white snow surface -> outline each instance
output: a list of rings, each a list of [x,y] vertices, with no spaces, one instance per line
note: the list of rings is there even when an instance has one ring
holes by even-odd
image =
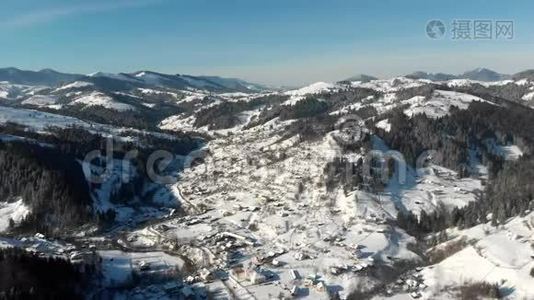
[[[359,274],[350,271],[338,276],[332,276],[329,270],[331,266],[342,265],[361,267],[372,263],[373,259],[381,259],[387,262],[394,259],[418,259],[417,255],[408,249],[408,244],[414,240],[403,231],[386,223],[397,214],[392,201],[381,201],[372,195],[362,192],[344,193],[341,189],[330,193],[320,182],[326,163],[333,159],[339,150],[330,135],[319,141],[300,144],[298,136],[280,141],[280,136],[272,133],[289,124],[275,119],[266,124],[231,135],[223,135],[207,144],[210,154],[205,159],[205,164],[185,171],[177,187],[183,194],[183,207],[188,211],[196,211],[198,206],[208,206],[212,210],[196,218],[211,220],[204,223],[210,226],[190,226],[195,232],[206,231],[208,235],[223,230],[258,240],[258,246],[246,251],[244,265],[248,263],[256,253],[266,253],[284,250],[277,258],[288,266],[272,269],[280,275],[281,286],[291,285],[292,280],[289,270],[294,269],[304,276],[319,273],[328,285],[338,285],[347,291],[358,281]],[[247,285],[246,289],[259,299],[266,299],[265,289],[257,285]],[[171,221],[165,225],[176,227],[166,232],[179,236],[186,235]],[[308,299],[320,299],[326,296],[311,289]],[[308,182],[308,186],[300,196],[296,196],[300,182]],[[310,257],[300,261],[294,256],[300,253],[307,253]],[[203,177],[202,191],[198,191],[198,177]],[[256,224],[257,230],[252,231],[247,228],[251,223]],[[282,287],[270,284],[269,288],[278,291]],[[275,159],[283,151],[285,159]],[[145,232],[139,232],[138,236],[147,236]],[[349,158],[357,160],[357,156]]]
[[[363,82],[357,81],[351,82],[351,86],[356,87],[360,87],[372,89],[383,92],[394,92],[399,90],[404,89],[421,86],[425,84],[431,82],[427,80],[417,80],[411,79],[404,77],[396,77],[396,78],[384,80],[374,80],[367,82]]]
[[[388,119],[385,119],[378,122],[377,122],[375,126],[378,128],[384,129],[387,132],[389,132],[391,128],[391,124]]]
[[[285,94],[293,96],[301,96],[309,94],[314,94],[330,90],[331,89],[336,88],[336,85],[331,83],[321,82],[317,82],[298,89],[285,92]]]
[[[35,95],[23,101],[22,100],[22,104],[32,105],[40,107],[49,107],[57,103],[57,97],[56,97],[52,95]]]
[[[19,222],[31,212],[31,209],[23,203],[23,201],[20,197],[18,200],[10,203],[6,202],[0,202],[0,232],[5,231],[9,226],[9,220],[12,219],[16,224]]]
[[[78,104],[83,104],[89,106],[101,106],[110,109],[121,111],[136,110],[133,106],[113,100],[113,98],[102,93],[93,91],[89,94],[83,96],[76,99],[70,103],[71,105]]]
[[[438,118],[447,114],[452,106],[454,106],[460,109],[467,109],[470,103],[474,101],[487,102],[486,100],[475,96],[463,93],[451,91],[436,90],[430,99],[426,100],[423,96],[416,96],[410,99],[401,102],[411,106],[404,111],[406,115],[411,116],[416,114],[423,113],[429,117]]]
[[[490,82],[466,79],[453,79],[446,82],[448,86],[453,87],[470,86],[476,84],[481,85],[486,87],[493,86],[499,86],[506,85],[512,83],[519,85],[525,84],[525,81],[518,81],[514,82],[513,80],[489,81]]]
[[[476,200],[476,193],[482,189],[481,179],[469,178],[458,179],[458,174],[454,171],[434,164],[415,170],[400,159],[395,159],[395,153],[388,148],[381,139],[377,137],[373,137],[373,149],[378,150],[385,154],[390,154],[391,159],[396,163],[398,167],[392,177],[387,184],[385,191],[379,194],[378,198],[381,203],[390,216],[396,216],[397,208],[409,211],[417,215],[424,211],[428,213],[433,211],[442,205],[451,210],[456,207],[462,207],[471,202]],[[404,172],[398,170],[405,170]]]
[[[431,292],[449,286],[458,286],[468,282],[477,282],[484,281],[490,283],[497,283],[504,289],[508,289],[511,293],[505,299],[534,299],[534,292],[530,272],[534,265],[532,258],[534,251],[531,246],[534,236],[532,229],[534,225],[534,214],[530,213],[524,217],[516,217],[497,227],[485,223],[466,230],[448,230],[449,235],[454,237],[453,241],[462,238],[473,241],[462,250],[454,254],[437,264],[427,267],[422,271],[425,281],[430,287],[424,295],[431,298],[438,296]]]
[[[163,78],[159,75],[152,73],[148,73],[143,71],[136,74],[135,73],[135,77],[136,77],[143,80],[146,83],[154,85],[158,85],[162,82],[161,81]]]
[[[154,273],[163,272],[176,268],[181,269],[184,265],[184,261],[176,256],[172,256],[162,252],[125,252],[117,250],[108,250],[104,251],[98,251],[98,255],[103,259],[102,265],[102,269],[104,277],[104,284],[109,287],[116,287],[121,286],[131,280],[132,272],[140,262],[144,262],[150,266],[148,273]]]
[[[516,160],[523,155],[523,151],[516,145],[508,145],[506,146],[500,146],[499,149],[502,156],[507,160]]]
[[[130,140],[134,139],[130,136],[125,136],[127,132],[132,132],[136,134],[148,134],[172,140],[176,137],[167,134],[135,129],[134,128],[116,127],[110,125],[84,121],[77,118],[55,114],[43,112],[35,110],[0,106],[0,123],[11,122],[25,126],[34,131],[46,132],[49,127],[53,127],[66,128],[74,126],[81,127],[91,132],[97,133],[104,136],[111,136],[125,140]]]
[[[528,93],[523,96],[522,95],[522,100],[528,101],[532,101],[534,98],[534,92],[530,92]]]
[[[332,83],[321,82],[317,82],[312,84],[295,90],[291,90],[284,93],[285,95],[289,95],[291,97],[283,104],[288,105],[293,105],[299,101],[299,100],[304,99],[306,95],[317,94],[324,92],[335,90],[341,87],[337,85]]]
[[[81,81],[74,81],[74,82],[66,84],[60,87],[55,90],[56,92],[59,91],[70,89],[82,88],[85,87],[92,86],[93,84],[89,82]]]
[[[16,100],[30,96],[34,95],[37,93],[47,89],[47,87],[41,86],[33,86],[14,84],[8,83],[10,82],[0,81],[0,98],[11,100]]]

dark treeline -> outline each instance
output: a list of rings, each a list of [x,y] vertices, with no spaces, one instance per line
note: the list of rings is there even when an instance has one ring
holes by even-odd
[[[450,124],[443,119],[434,120],[422,114],[416,115],[411,118],[405,115],[402,108],[400,108],[391,113],[388,118],[391,125],[390,132],[379,132],[382,138],[391,149],[401,152],[404,156],[405,161],[415,167],[417,158],[425,151],[431,149],[435,150],[439,153],[433,157],[433,161],[448,168],[461,172],[462,175],[466,175],[466,166],[468,162],[468,149],[469,141],[468,134],[459,127]]]
[[[218,129],[225,129],[237,126],[242,123],[240,113],[267,105],[276,105],[287,99],[287,96],[271,95],[267,95],[247,101],[225,102],[211,106],[202,110],[197,114],[194,125],[196,127],[208,126],[209,130]]]
[[[0,126],[0,134],[12,135],[20,137],[29,138],[38,142],[52,145],[59,151],[65,154],[73,155],[78,158],[82,159],[89,152],[93,150],[98,150],[105,151],[108,140],[108,138],[96,133],[92,133],[83,128],[75,126],[65,128],[53,127],[49,127],[45,130],[50,134],[42,134],[29,130],[24,126],[12,123],[7,123]],[[120,154],[132,150],[137,150],[142,153],[150,153],[155,150],[165,150],[177,155],[185,155],[199,147],[208,136],[201,136],[195,137],[178,132],[164,132],[165,136],[159,136],[159,133],[146,133],[141,131],[123,130],[120,135],[135,138],[135,141],[128,141],[119,137],[114,137],[113,140],[114,149],[120,157]]]
[[[384,140],[392,149],[400,151],[405,157],[406,161],[414,165],[417,158],[422,152],[431,149],[437,151],[437,155],[433,158],[436,163],[457,171],[466,176],[466,168],[469,163],[469,150],[476,150],[482,162],[494,166],[502,165],[502,162],[487,145],[486,141],[491,140],[500,145],[514,144],[519,146],[525,153],[530,153],[534,145],[534,121],[534,111],[523,107],[512,106],[508,109],[487,103],[473,102],[466,111],[452,107],[449,115],[436,119],[430,118],[423,114],[419,114],[409,118],[402,112],[402,108],[396,110],[387,115],[391,124],[391,130],[388,132],[378,131]]]
[[[239,113],[249,109],[253,109],[256,103],[254,103],[243,101],[236,102],[224,102],[220,104],[213,106],[207,108],[200,111],[196,119],[195,118],[194,126],[198,128],[199,127],[208,126],[208,129],[212,130],[215,129],[225,129],[237,126],[241,123]]]
[[[247,126],[249,128],[263,124],[277,117],[281,120],[319,118],[316,120],[328,120],[328,113],[341,109],[346,110],[345,113],[358,113],[363,118],[376,114],[376,110],[367,104],[372,102],[381,94],[371,89],[361,88],[353,88],[347,87],[342,90],[335,92],[326,92],[306,97],[292,104],[283,104],[284,101],[288,99],[288,96],[269,96],[277,101],[270,99],[257,117],[250,122]],[[346,105],[358,103],[363,105],[365,109],[356,110],[346,109]]]
[[[478,84],[472,84],[468,86],[461,86],[449,88],[460,92],[464,92],[473,95],[478,96],[484,99],[491,100],[500,104],[505,104],[502,99],[518,103],[524,104],[526,102],[521,98],[529,92],[529,85],[520,85],[512,83],[510,83],[503,85],[493,85],[485,86]],[[440,90],[445,87],[440,86]]]
[[[281,120],[297,119],[302,118],[307,118],[312,117],[318,115],[327,111],[329,106],[323,99],[319,99],[315,97],[309,97],[298,101],[294,104],[290,105],[286,105],[280,106],[280,111],[279,116]]]
[[[326,114],[322,114],[314,117],[303,118],[299,119],[292,123],[287,126],[283,138],[288,138],[294,136],[298,134],[300,138],[300,141],[314,141],[323,138],[325,134],[335,129],[335,123],[337,118]]]
[[[360,140],[354,143],[337,143],[343,154],[335,157],[332,161],[327,162],[323,171],[325,185],[328,190],[332,190],[338,186],[342,186],[346,193],[355,189],[364,190],[372,192],[382,192],[386,184],[383,179],[383,171],[387,172],[386,176],[390,178],[394,171],[394,160],[388,160],[387,165],[384,166],[381,157],[369,157],[371,161],[365,162],[365,153],[369,153],[373,148],[373,138],[369,133],[363,132]],[[368,172],[364,171],[366,162],[369,166]]]
[[[476,201],[461,209],[457,208],[451,211],[441,208],[430,214],[423,212],[419,218],[410,213],[401,213],[398,217],[399,224],[413,234],[422,234],[439,231],[452,226],[469,227],[491,220],[494,225],[504,222],[508,218],[520,215],[533,208],[534,188],[534,157],[531,152],[534,147],[534,111],[524,107],[513,105],[506,107],[477,102],[473,102],[467,110],[452,109],[450,115],[437,119],[430,119],[423,115],[417,115],[410,119],[402,116],[402,111],[391,116],[391,132],[382,134],[387,143],[404,154],[408,163],[414,163],[414,159],[424,150],[435,149],[440,154],[433,158],[437,163],[458,171],[463,175],[468,175],[465,169],[469,150],[477,150],[481,162],[489,167],[489,181]],[[506,161],[494,152],[494,144],[506,145],[515,144],[525,153],[517,161]],[[487,143],[488,139],[496,143]]]
[[[21,222],[20,228],[40,232],[58,232],[69,226],[81,224],[89,219],[91,215],[91,200],[87,183],[80,164],[75,160],[74,156],[65,155],[52,148],[38,146],[40,145],[18,142],[0,143],[0,199],[11,201],[20,196],[31,209],[31,214]]]
[[[61,115],[64,115],[98,123],[124,127],[131,127],[141,129],[151,129],[156,130],[155,126],[145,118],[137,113],[130,111],[121,112],[100,106],[69,105],[61,110]],[[50,113],[58,114],[57,110],[49,109],[42,107],[38,109]]]
[[[66,229],[93,221],[103,225],[112,223],[115,215],[114,211],[101,212],[93,216],[92,197],[97,195],[93,192],[100,187],[99,183],[88,183],[80,163],[90,151],[99,150],[102,156],[107,155],[107,138],[89,132],[81,128],[47,128],[48,134],[38,134],[16,124],[6,124],[0,128],[1,134],[17,137],[12,141],[0,141],[0,201],[14,201],[20,197],[31,209],[31,213],[14,229],[20,231],[36,231],[54,235],[59,234]],[[120,182],[120,187],[113,192],[109,200],[114,203],[126,203],[139,200],[146,201],[152,199],[150,194],[143,193],[149,181],[145,166],[149,156],[155,150],[165,150],[177,155],[185,155],[200,146],[201,140],[196,138],[172,136],[172,138],[148,134],[137,136],[139,142],[123,141],[119,139],[113,140],[112,158],[121,160],[129,150],[137,150],[137,155],[130,158],[130,163],[136,170],[133,177],[126,182]],[[90,163],[104,165],[105,161],[101,158]]]
[[[508,218],[523,215],[528,211],[534,210],[534,184],[531,179],[534,178],[534,157],[529,155],[522,157],[516,161],[509,161],[505,162],[502,169],[489,181],[482,193],[477,196],[477,200],[462,208],[456,208],[450,211],[442,207],[429,214],[423,211],[419,218],[413,214],[408,212],[400,213],[397,218],[400,226],[412,234],[418,236],[433,232],[438,232],[450,227],[455,226],[462,228],[470,227],[490,221],[495,225],[504,223]]]
[[[138,99],[122,95],[114,95],[113,98],[123,103],[128,104],[136,109],[132,110],[120,111],[97,105],[86,106],[81,104],[73,105],[64,105],[60,112],[60,114],[98,123],[124,127],[129,127],[146,130],[159,131],[158,124],[167,117],[181,113],[183,110],[173,103],[161,102],[152,103],[154,106],[150,108],[141,104]],[[57,110],[38,107],[39,110],[57,114]]]
[[[340,109],[345,108],[347,104],[360,103],[363,105],[365,105],[375,101],[381,94],[375,90],[364,88],[357,88],[350,87],[336,92],[326,93],[320,94],[319,97],[329,104],[331,112]]]
[[[83,299],[84,291],[88,286],[91,276],[95,275],[95,267],[90,265],[84,266],[82,274],[80,266],[76,266],[65,260],[57,258],[44,258],[17,248],[9,248],[5,249],[0,249],[0,299]]]

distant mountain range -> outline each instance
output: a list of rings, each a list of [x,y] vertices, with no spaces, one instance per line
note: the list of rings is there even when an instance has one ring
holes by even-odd
[[[80,81],[89,82],[103,90],[126,90],[138,87],[152,87],[180,89],[199,89],[217,92],[242,92],[247,93],[263,91],[267,89],[265,86],[234,78],[226,78],[214,76],[197,76],[178,74],[173,75],[165,74],[149,71],[142,71],[131,73],[120,73],[116,74],[99,72],[87,75],[62,73],[49,69],[45,69],[38,71],[34,71],[22,70],[10,67],[0,69],[0,81],[7,81],[13,84],[30,85],[34,86],[38,85],[54,87],[63,84],[75,81]]]
[[[363,74],[359,74],[348,78],[341,81],[339,82],[350,82],[354,81],[367,82],[374,80],[376,80],[379,78],[369,75]]]
[[[531,69],[527,70],[520,72],[517,73],[512,76],[512,79],[516,80],[523,79],[534,80],[534,69]]]
[[[407,78],[418,79],[426,79],[434,81],[444,81],[454,79],[467,79],[479,81],[498,81],[502,80],[511,79],[512,75],[502,74],[486,68],[478,68],[457,75],[444,73],[430,73],[419,71],[406,75]]]
[[[435,81],[446,81],[456,79],[467,79],[477,81],[482,81],[486,82],[497,81],[512,79],[516,80],[521,79],[529,79],[534,80],[534,70],[526,70],[512,75],[504,74],[485,68],[478,68],[473,70],[467,71],[461,74],[437,73],[432,73],[421,71],[417,71],[404,76],[411,79],[425,79]],[[366,82],[376,80],[378,77],[364,74],[359,74],[340,81],[341,82],[350,82],[357,81]]]
[[[77,80],[85,76],[84,75],[74,74],[61,73],[50,69],[45,69],[38,71],[32,71],[22,70],[15,68],[12,67],[8,68],[0,68],[0,81],[7,81],[14,84],[33,85],[55,86],[63,82],[68,82]]]
[[[7,68],[0,68],[0,81],[5,81],[13,84],[50,87],[56,87],[77,81],[89,82],[100,91],[124,91],[136,88],[153,88],[187,90],[200,90],[219,93],[239,92],[246,93],[255,93],[265,91],[271,91],[279,89],[235,78],[227,78],[215,76],[198,76],[182,74],[166,74],[146,70],[130,73],[110,73],[98,72],[86,75],[80,74],[63,73],[50,69],[45,69],[38,71],[23,70],[12,67]],[[534,70],[526,70],[512,75],[504,74],[485,68],[478,68],[461,74],[433,73],[421,71],[414,72],[404,76],[413,79],[425,79],[435,81],[445,81],[455,79],[466,79],[478,81],[497,81],[511,79],[518,80],[523,78],[534,80]],[[352,82],[356,81],[367,82],[378,79],[377,77],[365,74],[360,74],[348,78],[339,82]]]

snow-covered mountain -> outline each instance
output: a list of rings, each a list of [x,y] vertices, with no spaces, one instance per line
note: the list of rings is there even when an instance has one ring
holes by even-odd
[[[407,78],[418,79],[425,79],[433,81],[445,81],[453,79],[457,79],[460,77],[457,75],[442,73],[429,73],[422,71],[416,71],[416,72],[406,75]]]
[[[44,256],[63,257],[74,263],[84,257],[100,256],[100,291],[112,290],[124,298],[162,298],[205,291],[225,298],[268,299],[273,295],[311,299],[472,299],[496,296],[518,299],[533,299],[532,279],[534,267],[533,179],[534,83],[526,73],[509,78],[481,68],[461,76],[430,74],[383,79],[359,77],[335,83],[321,82],[282,91],[269,91],[243,81],[209,76],[168,75],[147,71],[115,74],[97,73],[55,84],[19,82],[0,82],[0,164],[5,172],[0,187],[8,201],[0,201],[0,230],[14,234],[11,238],[0,238],[0,247],[13,246],[35,249]],[[173,153],[167,173],[177,176],[173,182],[152,181],[147,166],[157,149]],[[108,161],[113,162],[102,183],[85,182],[86,174],[101,174]],[[109,135],[117,146],[109,158],[103,157]],[[102,152],[92,161],[84,161],[85,155],[96,149]],[[35,235],[34,228],[49,230],[50,237]],[[31,175],[32,184],[18,180]],[[136,289],[126,288],[138,277]],[[40,201],[52,194],[57,201]]]
[[[52,87],[57,87],[58,85],[71,83],[75,81],[83,81],[90,82],[96,85],[100,88],[109,90],[124,89],[135,87],[154,87],[180,89],[200,89],[221,92],[257,92],[267,89],[263,86],[238,79],[213,76],[171,75],[148,71],[143,71],[131,73],[120,73],[116,74],[112,73],[97,72],[87,75],[62,73],[49,69],[34,71],[21,70],[14,68],[5,68],[0,70],[0,81],[5,81],[13,84],[28,85],[34,86],[38,85]]]
[[[106,78],[127,82],[133,86],[142,87],[152,87],[176,89],[198,89],[219,92],[257,92],[267,89],[259,84],[250,83],[243,80],[231,78],[226,78],[214,76],[197,76],[177,74],[175,75],[164,74],[150,71],[140,71],[138,72],[126,74],[126,73],[113,74],[105,73],[94,73],[89,76],[94,79],[99,78],[99,79]]]
[[[55,71],[51,69],[45,69],[38,71],[32,71],[22,70],[15,68],[0,68],[0,81],[5,81],[9,82],[13,84],[30,85],[54,86],[62,83],[67,82],[74,81],[84,76],[83,75],[62,73]]]
[[[527,70],[520,72],[519,72],[513,75],[513,79],[516,80],[527,79],[532,81],[533,79],[534,81],[534,70],[530,69],[531,70]]]
[[[453,79],[467,79],[476,81],[489,82],[499,81],[509,79],[512,77],[510,75],[502,74],[486,68],[476,68],[476,69],[464,72],[464,73],[456,75],[443,73],[430,73],[419,71],[406,75],[406,77],[416,79],[426,79],[434,81],[447,81]]]
[[[484,194],[492,190],[487,187],[506,179],[492,173],[490,160],[503,161],[511,168],[530,155],[531,148],[518,145],[519,135],[531,141],[529,130],[519,134],[520,126],[532,127],[533,110],[523,101],[503,92],[515,90],[520,94],[532,89],[533,83],[524,80],[487,82],[459,79],[436,82],[399,77],[387,80],[357,81],[341,84],[320,82],[271,96],[270,101],[242,106],[221,103],[199,110],[196,114],[177,116],[162,122],[163,128],[174,130],[204,130],[216,137],[207,144],[209,152],[201,164],[186,171],[177,186],[187,200],[187,210],[196,214],[207,206],[203,216],[211,220],[189,227],[209,239],[211,232],[206,226],[222,226],[221,222],[230,222],[237,227],[232,232],[261,241],[239,262],[245,265],[258,263],[264,268],[281,273],[281,285],[269,285],[277,294],[295,282],[290,273],[294,270],[306,279],[318,275],[327,285],[340,286],[340,298],[350,294],[357,299],[368,297],[375,299],[459,299],[473,290],[488,297],[497,293],[521,299],[532,297],[534,293],[527,282],[531,280],[532,260],[532,217],[529,210],[517,214],[504,212]],[[390,180],[383,184],[348,174],[359,174],[371,152],[380,159],[400,155],[410,165],[399,183],[399,168],[392,172]],[[365,139],[352,148],[337,142],[338,121],[357,114],[363,121]],[[235,117],[240,123],[213,123],[209,126],[195,126],[203,115]],[[416,169],[417,156],[429,149],[433,149],[431,162]],[[243,290],[261,299],[262,291],[256,284],[246,284]],[[457,214],[453,222],[441,226],[434,218],[448,218],[448,213]],[[315,299],[322,295],[312,282],[313,289],[303,297]],[[396,270],[389,280],[368,275]],[[397,269],[393,266],[408,261],[415,266]],[[474,219],[465,224],[464,210]],[[502,140],[504,131],[517,137]],[[142,234],[150,240],[156,240],[155,234]],[[500,222],[491,215],[504,214]],[[407,212],[414,215],[413,219],[402,217]],[[512,121],[505,117],[511,114],[517,117]],[[205,185],[197,187],[199,177]]]
[[[459,75],[459,78],[463,78],[468,79],[479,81],[498,81],[505,80],[510,78],[510,75],[502,74],[486,68],[476,68],[478,69],[471,70]]]
[[[357,81],[366,82],[374,80],[376,80],[379,78],[369,75],[363,74],[359,74],[350,77],[346,79],[342,80],[342,82],[346,82]]]

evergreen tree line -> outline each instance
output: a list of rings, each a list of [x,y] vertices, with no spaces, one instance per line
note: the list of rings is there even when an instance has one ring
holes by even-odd
[[[371,116],[374,112],[376,115],[376,109],[372,108],[369,104],[381,95],[379,92],[365,88],[359,88],[345,87],[344,89],[333,92],[324,92],[301,99],[290,105],[283,104],[288,98],[288,96],[271,96],[258,116],[250,122],[247,126],[249,128],[263,124],[277,117],[281,120],[297,119],[318,118],[314,121],[328,120],[327,116],[329,112],[332,112],[343,108],[347,113],[361,113],[360,117]],[[355,110],[351,109],[347,111],[346,105],[360,103],[365,109]]]
[[[526,102],[522,98],[524,95],[530,92],[529,85],[518,85],[513,83],[509,83],[504,85],[494,85],[484,86],[480,84],[473,84],[466,86],[448,87],[440,86],[439,89],[449,89],[474,95],[484,99],[493,101],[500,104],[504,104],[508,101],[521,104],[523,104]]]
[[[252,110],[263,106],[270,105],[268,106],[277,105],[286,100],[288,96],[271,95],[267,95],[247,101],[225,102],[211,106],[201,110],[196,116],[194,125],[196,128],[206,126],[211,130],[216,129],[225,129],[237,126],[242,123],[240,114],[245,111]],[[189,113],[194,113],[193,107]]]
[[[0,126],[0,134],[16,136],[30,139],[41,143],[53,145],[56,150],[67,155],[72,155],[79,159],[83,159],[88,152],[95,150],[105,151],[108,139],[99,134],[92,133],[82,127],[74,126],[64,128],[54,127],[48,127],[46,130],[48,134],[43,134],[30,130],[26,127],[13,123],[7,123]],[[120,158],[125,153],[131,150],[137,150],[143,155],[147,156],[155,150],[165,150],[177,155],[186,155],[192,151],[200,147],[208,137],[206,136],[193,136],[178,132],[150,133],[128,130],[123,130],[120,135],[137,139],[134,141],[117,138],[112,139],[116,158]]]
[[[23,137],[17,140],[0,142],[0,201],[13,201],[20,197],[31,208],[31,212],[14,230],[41,232],[49,234],[59,234],[65,229],[92,221],[105,225],[113,223],[115,214],[112,210],[92,215],[92,195],[97,195],[93,192],[101,186],[97,183],[88,183],[83,172],[80,162],[89,151],[98,150],[106,156],[107,139],[81,128],[47,128],[48,134],[40,134],[15,124],[6,124],[0,128],[0,133]],[[166,150],[176,155],[185,155],[201,145],[202,139],[176,135],[170,138],[151,134],[141,135],[137,134],[138,142],[113,141],[113,158],[121,160],[129,150],[138,150],[138,155],[129,160],[136,170],[134,177],[127,182],[121,182],[119,188],[111,194],[110,201],[114,203],[126,203],[137,200],[150,201],[153,195],[144,191],[150,181],[146,172],[145,163],[154,150]],[[100,160],[101,165],[106,161]],[[99,164],[97,160],[92,164]]]
[[[39,110],[49,112],[55,114],[59,113],[65,115],[99,123],[123,127],[130,127],[145,130],[159,131],[158,124],[164,119],[170,116],[182,113],[184,110],[175,104],[169,101],[162,101],[147,99],[147,102],[153,104],[153,107],[148,107],[139,102],[138,98],[120,94],[113,94],[113,98],[117,101],[130,105],[136,109],[130,110],[120,111],[108,108],[98,105],[92,105],[88,106],[83,104],[65,105],[59,111],[53,109],[42,107],[32,107]],[[64,98],[62,102],[68,103]]]
[[[456,208],[451,211],[441,207],[430,213],[422,211],[419,218],[410,212],[399,212],[397,218],[399,225],[413,235],[419,236],[433,232],[438,232],[450,227],[457,226],[461,228],[467,228],[491,221],[492,225],[503,224],[509,217],[522,216],[534,209],[534,184],[532,180],[534,176],[534,159],[533,155],[527,155],[516,161],[508,161],[504,163],[503,167],[489,182],[485,187],[484,191],[478,195],[476,200],[461,208]]]
[[[84,290],[88,287],[89,281],[95,273],[95,266],[91,265],[84,266],[82,274],[80,266],[73,265],[68,261],[63,259],[50,257],[46,258],[40,257],[36,254],[30,253],[18,248],[8,248],[4,249],[0,249],[0,299],[84,299]]]
[[[534,110],[514,105],[508,108],[480,102],[473,102],[465,111],[452,106],[449,115],[436,119],[430,118],[423,114],[414,115],[411,119],[403,113],[403,108],[399,108],[387,115],[391,126],[390,131],[377,130],[378,133],[391,148],[401,152],[407,162],[415,166],[416,160],[423,151],[436,149],[437,153],[433,158],[435,162],[446,167],[460,172],[462,176],[468,176],[466,168],[469,164],[469,150],[475,151],[479,159],[485,164],[495,169],[493,175],[503,163],[502,158],[495,154],[493,150],[485,141],[492,140],[501,145],[515,144],[526,153],[531,153],[534,146],[534,121]]]
[[[462,175],[469,175],[465,170],[467,163],[468,151],[477,149],[482,162],[489,167],[489,180],[481,194],[477,195],[477,200],[462,208],[456,208],[451,211],[442,207],[429,214],[423,211],[419,217],[409,213],[399,213],[398,220],[400,225],[413,234],[417,235],[440,231],[452,226],[468,227],[490,221],[495,225],[505,222],[508,218],[521,215],[533,208],[534,188],[534,156],[531,151],[534,147],[534,110],[516,105],[506,107],[493,105],[487,103],[473,102],[467,110],[452,109],[450,115],[437,119],[432,119],[420,114],[410,119],[403,116],[402,112],[393,115],[391,131],[383,134],[387,143],[404,154],[410,163],[414,163],[414,158],[421,152],[427,149],[434,149],[438,151],[437,163],[462,172]],[[488,146],[487,140],[492,140],[501,145],[511,144],[518,145],[524,155],[515,161],[506,160],[493,152],[492,147]]]
[[[91,200],[87,183],[80,165],[72,156],[64,155],[52,148],[39,146],[35,144],[16,142],[0,143],[0,199],[10,201],[20,197],[31,209],[31,213],[20,223],[20,228],[35,232],[56,233],[70,226],[81,224],[89,219],[91,215]]]

